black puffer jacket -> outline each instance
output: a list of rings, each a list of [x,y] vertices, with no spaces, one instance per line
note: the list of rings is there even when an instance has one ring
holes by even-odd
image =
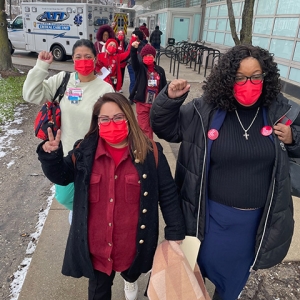
[[[182,105],[188,94],[180,98],[174,99],[169,99],[164,88],[156,99],[152,107],[150,116],[153,129],[157,136],[170,142],[181,142],[176,169],[175,180],[181,193],[182,208],[184,212],[187,234],[197,236],[200,240],[204,240],[205,214],[205,195],[206,179],[205,175],[207,154],[207,134],[209,126],[216,109],[202,99],[195,99],[186,105]],[[292,126],[294,144],[290,146],[284,145],[273,132],[276,156],[272,175],[272,179],[262,218],[256,236],[256,254],[254,263],[252,267],[254,270],[271,267],[282,261],[288,251],[291,241],[294,227],[292,198],[290,193],[289,162],[288,155],[295,157],[300,157],[300,118],[299,115]],[[275,124],[291,109],[287,99],[280,94],[268,109],[268,117],[271,124]]]
[[[86,138],[81,142],[80,147],[73,150],[69,152],[68,156],[63,157],[63,152],[61,147],[56,151],[50,154],[43,151],[42,146],[44,142],[39,145],[37,149],[38,157],[42,164],[42,168],[48,179],[57,184],[64,185],[74,182],[75,188],[73,210],[73,217],[67,243],[62,271],[64,275],[75,277],[77,278],[83,276],[93,279],[94,273],[88,245],[88,195],[91,172],[98,141],[98,134],[96,133]],[[165,230],[165,239],[170,240],[180,240],[184,239],[184,222],[182,213],[179,204],[176,186],[172,177],[168,163],[162,151],[160,144],[157,144],[158,148],[158,163],[157,168],[154,157],[153,152],[149,152],[143,164],[131,159],[138,172],[141,184],[140,207],[136,245],[137,250],[136,255],[128,271],[128,276],[147,272],[151,269],[155,250],[157,245],[158,237],[158,227],[159,223],[158,208],[159,203],[166,225]],[[74,167],[72,156],[73,151],[76,158],[76,166]]]

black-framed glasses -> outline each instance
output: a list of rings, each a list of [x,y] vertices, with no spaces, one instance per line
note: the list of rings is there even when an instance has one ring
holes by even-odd
[[[109,118],[108,116],[102,116],[98,117],[98,124],[104,125],[105,126],[109,125],[112,120],[115,124],[121,124],[122,122],[122,121],[126,120],[125,115],[121,113],[114,115],[113,118]]]
[[[235,79],[235,83],[238,85],[242,85],[246,84],[247,81],[250,80],[252,84],[259,84],[263,81],[265,76],[266,76],[266,73],[261,73],[263,74],[256,74],[249,77],[248,76],[240,75],[236,76]]]

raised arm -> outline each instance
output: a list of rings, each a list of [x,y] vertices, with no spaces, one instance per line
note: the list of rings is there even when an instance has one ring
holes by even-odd
[[[192,102],[185,105],[182,105],[186,98],[190,87],[186,80],[179,79],[171,82],[170,84],[165,86],[156,98],[152,106],[150,114],[151,124],[153,130],[157,135],[158,137],[166,140],[170,142],[181,142],[184,133],[188,128],[193,117],[195,117],[195,110]]]
[[[35,67],[29,71],[23,86],[23,96],[24,100],[31,103],[38,104],[44,103],[48,100],[52,100],[55,94],[63,79],[65,72],[61,72],[53,76],[46,80],[45,78],[49,75],[48,71],[49,67],[53,60],[52,52],[41,51],[39,54]]]

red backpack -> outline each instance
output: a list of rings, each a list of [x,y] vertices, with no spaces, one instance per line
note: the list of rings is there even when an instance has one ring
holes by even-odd
[[[47,101],[42,107],[36,116],[34,124],[35,136],[43,140],[48,140],[48,135],[47,130],[49,126],[51,129],[55,138],[57,131],[61,125],[61,112],[59,103],[64,95],[70,76],[70,72],[66,72],[62,82],[55,94],[52,101]],[[55,100],[58,96],[58,101]]]

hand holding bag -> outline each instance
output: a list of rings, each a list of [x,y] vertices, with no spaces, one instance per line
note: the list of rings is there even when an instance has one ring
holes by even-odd
[[[64,94],[70,77],[70,73],[66,72],[62,82],[55,94],[52,101],[47,101],[42,107],[36,116],[34,124],[35,136],[43,140],[48,139],[48,135],[47,130],[49,126],[51,129],[55,138],[57,131],[61,125],[61,113],[59,104]],[[55,100],[58,96],[58,101]]]
[[[193,269],[192,269],[187,259],[183,253],[179,245],[174,241],[163,241],[157,248],[155,254],[147,293],[149,300],[159,300],[163,299],[168,300],[210,300],[210,297],[207,291],[201,274],[197,263]]]
[[[291,189],[291,193],[293,196],[300,197],[300,158],[295,158],[289,157],[290,161],[290,169]],[[299,114],[300,112],[300,106],[296,103],[292,101],[289,100],[289,104],[291,105],[291,109],[289,111],[279,122],[284,124],[287,125],[291,125],[295,120]]]

